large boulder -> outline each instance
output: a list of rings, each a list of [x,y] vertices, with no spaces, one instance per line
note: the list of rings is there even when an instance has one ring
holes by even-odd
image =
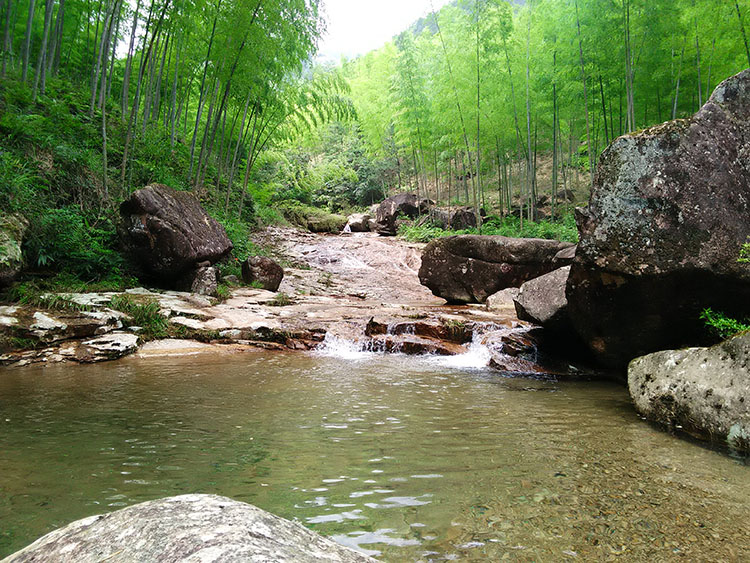
[[[554,271],[526,282],[522,285],[517,296],[514,300],[516,313],[519,319],[534,323],[552,331],[563,333],[570,332],[571,326],[567,309],[566,286],[571,266],[565,266]]]
[[[224,563],[257,562],[315,562],[324,561],[344,563],[366,562],[374,560],[338,544],[300,525],[271,514],[251,505],[215,495],[191,494],[141,503],[108,514],[88,517],[51,532],[3,561],[9,563],[44,561],[87,563],[106,561],[157,561],[163,563],[220,561]]]
[[[346,226],[344,228],[344,232],[369,232],[373,230],[374,222],[369,214],[357,213],[358,214],[353,214],[348,217]]]
[[[742,316],[750,315],[750,264],[737,263],[741,247],[750,234],[750,69],[722,83],[694,118],[667,123],[618,138],[601,156],[588,209],[577,212],[580,242],[567,287],[570,316],[578,332],[601,362],[612,367],[624,367],[630,359],[658,350],[702,343],[705,333],[699,318],[701,310],[710,307]]]
[[[711,348],[695,348],[658,352],[633,360],[628,368],[628,387],[637,411],[649,420],[660,424],[672,430],[680,429],[698,438],[719,442],[726,442],[734,449],[750,453],[750,332],[745,332]]]
[[[10,284],[19,274],[23,266],[22,245],[24,237],[28,228],[28,223],[26,219],[20,215],[5,215],[0,212],[0,287]]]
[[[483,303],[490,296],[507,287],[519,287],[525,282],[570,263],[570,249],[575,246],[570,243],[540,239],[517,239],[498,236],[460,235],[433,240],[425,247],[419,272],[420,282],[427,287],[437,296],[444,298],[450,303]]]
[[[433,208],[429,209],[429,219],[432,224],[446,230],[448,229],[457,230],[463,230],[477,227],[479,222],[476,211],[472,207],[449,208]]]
[[[263,289],[274,292],[277,291],[284,277],[284,271],[282,267],[273,260],[269,258],[260,256],[252,256],[242,263],[242,276],[245,283],[258,285]]]
[[[233,247],[223,227],[207,214],[197,199],[190,193],[177,191],[163,185],[153,184],[135,192],[121,204],[120,211],[122,219],[120,234],[124,249],[145,274],[167,284],[184,277],[202,262],[215,263],[230,253]]]
[[[397,220],[399,216],[414,218],[421,214],[427,213],[432,205],[432,201],[425,199],[419,199],[416,195],[408,193],[402,193],[390,197],[383,201],[378,208],[376,214],[376,229],[379,234],[385,236],[395,236],[397,232]]]

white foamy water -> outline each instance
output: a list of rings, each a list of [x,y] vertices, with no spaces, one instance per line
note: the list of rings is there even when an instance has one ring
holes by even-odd
[[[430,356],[430,361],[439,366],[457,369],[483,369],[487,367],[491,359],[491,355],[490,351],[486,345],[479,342],[480,338],[475,337],[465,353],[453,356]]]
[[[487,346],[481,342],[481,335],[475,335],[474,341],[469,345],[465,353],[453,356],[440,356],[432,354],[428,354],[417,356],[410,356],[414,361],[421,362],[434,366],[445,368],[461,370],[471,370],[484,369],[489,365],[491,354]],[[367,360],[376,355],[383,354],[381,350],[373,349],[373,343],[368,341],[353,341],[338,337],[329,333],[316,351],[317,355],[336,358],[351,361]]]
[[[324,340],[316,351],[317,355],[342,359],[352,361],[365,360],[375,355],[375,353],[368,349],[367,343],[354,341],[341,338],[331,334],[327,333]]]

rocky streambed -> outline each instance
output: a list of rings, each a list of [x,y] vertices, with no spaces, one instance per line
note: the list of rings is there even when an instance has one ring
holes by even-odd
[[[285,276],[277,293],[249,287],[234,287],[229,298],[221,302],[213,298],[182,292],[138,288],[119,293],[88,293],[51,296],[47,301],[62,310],[18,305],[0,307],[0,328],[9,347],[15,343],[27,346],[0,354],[0,364],[24,366],[32,363],[91,362],[110,360],[133,354],[141,356],[195,354],[205,352],[243,352],[261,349],[311,350],[337,340],[362,349],[411,354],[461,355],[478,345],[486,351],[486,362],[497,369],[505,372],[579,376],[588,373],[585,369],[538,353],[539,335],[532,324],[517,320],[510,295],[486,305],[448,306],[419,283],[417,273],[421,263],[421,246],[369,233],[335,236],[314,234],[277,226],[256,234],[257,242],[273,250],[274,257],[285,265]],[[149,340],[144,327],[134,326],[133,318],[116,307],[124,300],[135,305],[154,304],[165,320],[169,338]]]

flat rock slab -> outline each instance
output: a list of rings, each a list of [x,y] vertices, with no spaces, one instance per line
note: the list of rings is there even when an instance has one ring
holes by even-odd
[[[2,563],[39,562],[46,561],[79,563],[120,562],[198,563],[281,562],[310,563],[322,561],[348,563],[371,562],[375,560],[340,545],[301,526],[250,505],[219,496],[194,494],[167,498],[138,504],[109,514],[94,516],[79,520],[46,535],[22,550],[4,559]]]

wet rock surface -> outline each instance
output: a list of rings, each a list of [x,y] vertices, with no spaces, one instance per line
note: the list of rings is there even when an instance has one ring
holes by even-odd
[[[706,338],[699,315],[705,307],[731,311],[740,317],[750,314],[750,264],[737,263],[741,247],[750,235],[750,84],[750,71],[746,71],[720,84],[703,108],[692,119],[670,122],[618,138],[601,156],[589,207],[577,213],[581,241],[570,274],[567,292],[572,323],[600,361],[613,367],[627,365],[628,360],[657,350],[704,343]]]
[[[498,236],[461,235],[437,239],[428,244],[424,251],[419,272],[420,282],[426,286],[436,295],[445,299],[450,303],[483,303],[490,296],[505,288],[519,287],[525,282],[570,263],[565,252],[558,257],[558,253],[572,249],[574,244],[540,239],[516,239]]]
[[[43,561],[90,563],[106,561],[157,561],[165,563],[219,561],[229,563],[252,562],[291,562],[310,563],[322,561],[345,563],[365,562],[374,560],[338,544],[302,526],[269,513],[251,505],[220,496],[192,494],[146,502],[107,514],[85,518],[47,534],[29,546],[3,560],[8,563]]]
[[[632,360],[628,370],[628,384],[630,393],[637,411],[648,419],[672,430],[681,430],[699,438],[724,444],[735,450],[750,453],[750,332],[745,332],[711,348],[694,348],[659,352]]]
[[[122,221],[120,236],[123,247],[134,263],[138,264],[146,275],[156,277],[162,283],[173,282],[186,275],[200,263],[206,261],[212,264],[227,256],[233,247],[222,226],[207,214],[193,194],[174,190],[161,184],[153,184],[133,193],[130,198],[122,203],[120,210]]]
[[[255,234],[255,243],[275,250],[274,261],[285,265],[285,274],[276,293],[251,287],[234,287],[224,302],[194,293],[137,288],[121,293],[70,294],[59,296],[73,307],[87,309],[76,313],[20,307],[0,307],[0,336],[5,337],[0,364],[13,365],[67,361],[87,362],[102,361],[133,353],[145,357],[263,350],[312,350],[327,345],[331,338],[345,341],[362,350],[411,354],[458,355],[471,352],[473,346],[486,347],[484,362],[506,373],[581,377],[592,373],[537,354],[537,340],[530,324],[518,321],[511,305],[493,311],[482,305],[449,307],[418,282],[421,245],[406,243],[398,239],[378,237],[375,233],[358,233],[342,236],[323,236],[289,228],[271,228]],[[140,330],[125,313],[113,310],[113,301],[123,298],[138,305],[156,304],[167,325],[167,339],[145,343]],[[41,319],[46,328],[35,335],[28,326]],[[33,340],[34,348],[16,338],[20,333]],[[124,342],[118,333],[124,333],[141,346],[138,350],[130,341]],[[90,343],[96,337],[114,332],[118,336]],[[88,328],[72,330],[81,321]],[[94,324],[88,317],[99,319]]]

